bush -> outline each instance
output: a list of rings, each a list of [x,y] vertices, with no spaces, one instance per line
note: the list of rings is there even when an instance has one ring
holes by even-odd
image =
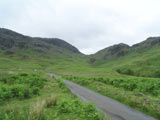
[[[10,87],[10,88],[12,96],[12,98],[16,97],[21,98],[29,98],[29,97],[31,93],[30,94],[29,87],[26,85],[20,84],[16,84]]]
[[[80,101],[81,100],[75,99],[77,100],[61,100],[57,102],[58,110],[59,110],[59,114],[67,113],[71,113],[76,114],[80,118],[84,120],[101,120],[103,119],[101,115],[99,113],[94,105],[90,103],[87,103],[87,104]]]
[[[125,72],[125,74],[130,75],[134,75],[134,71],[130,69],[127,69]]]
[[[12,108],[1,111],[0,112],[0,120],[29,120],[28,117],[29,119],[29,114],[30,110],[29,112],[29,107],[25,107],[21,108]]]
[[[96,111],[96,107],[92,104],[88,103],[90,104],[86,104],[84,107],[84,111],[85,117],[87,120],[100,120],[101,118],[101,117],[97,110]]]
[[[0,101],[11,98],[12,94],[11,95],[11,90],[9,89],[10,88],[3,85],[1,85],[0,88]]]
[[[57,80],[58,85],[64,92],[68,92],[69,90],[64,83],[63,80],[59,79],[56,79],[55,77],[56,82]]]
[[[150,94],[154,96],[156,96],[160,95],[160,81],[159,79],[147,78],[113,78],[115,79],[111,78],[101,78],[103,77],[96,78],[88,77],[90,78],[84,77],[79,77],[71,76],[67,76],[66,79],[71,80],[81,85],[87,85],[85,86],[89,85],[90,82],[95,81],[101,82],[105,84],[109,84],[114,86],[117,87],[124,88],[126,90],[137,92],[148,94]]]
[[[32,93],[32,94],[37,95],[39,95],[40,89],[38,87],[34,87],[31,89]]]
[[[30,87],[36,86],[37,87],[42,88],[44,86],[44,82],[47,81],[39,76],[40,75],[34,74],[20,73],[19,74],[15,74],[11,75],[6,78],[2,80],[3,82],[9,85],[16,84],[26,84],[30,85]]]
[[[0,101],[7,100],[11,98],[16,98],[23,99],[31,97],[33,95],[39,95],[40,89],[41,87],[42,89],[46,80],[42,78],[38,75],[34,74],[22,73],[17,74],[10,75],[7,77],[2,79],[2,82],[6,84],[0,86]]]

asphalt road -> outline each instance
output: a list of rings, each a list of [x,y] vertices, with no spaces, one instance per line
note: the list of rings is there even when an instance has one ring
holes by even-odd
[[[109,118],[109,119],[114,120],[156,120],[156,119],[135,110],[116,101],[112,99],[105,96],[99,94],[90,90],[79,85],[66,80],[64,80],[65,83],[72,92],[72,93],[76,95],[84,101],[90,101],[96,105],[98,109],[102,110]]]

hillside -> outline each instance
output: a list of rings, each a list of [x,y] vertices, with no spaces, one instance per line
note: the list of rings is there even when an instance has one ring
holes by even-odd
[[[87,61],[85,56],[76,48],[63,40],[56,38],[42,38],[25,36],[10,30],[4,29],[0,29],[0,120],[52,120],[56,119],[63,120],[71,119],[90,120],[106,120],[105,116],[97,110],[97,109],[93,104],[89,103],[84,103],[78,98],[74,95],[71,92],[66,86],[61,78],[57,79],[53,77],[51,73],[59,73],[74,71],[81,65],[79,64],[86,65]]]
[[[71,45],[63,40],[56,38],[49,38],[31,37],[23,35],[7,29],[1,28],[0,31],[0,59],[1,65],[0,69],[6,69],[17,70],[17,68],[22,69],[26,69],[30,70],[37,69],[57,71],[58,73],[65,74],[88,74],[98,75],[96,74],[103,75],[109,75],[105,73],[112,73],[116,74],[118,73],[122,74],[138,76],[155,77],[160,77],[160,60],[159,62],[160,54],[160,37],[151,37],[140,43],[130,46],[126,44],[122,43],[115,45],[109,47],[99,51],[96,53],[88,56],[83,54],[75,47]],[[7,67],[8,64],[8,68]]]
[[[160,37],[151,37],[142,42],[134,45],[133,46],[129,46],[123,43],[106,48],[100,51],[95,54],[91,55],[90,62],[91,64],[95,66],[106,67],[106,69],[113,69],[122,74],[133,75],[137,76],[156,77],[160,77],[160,60],[159,62],[160,54]]]
[[[87,64],[86,56],[83,55],[77,48],[61,39],[55,38],[49,38],[31,37],[23,35],[8,29],[1,28],[0,31],[0,71],[29,71],[33,71],[33,69],[49,71],[54,71],[60,73],[59,71],[63,72],[70,71],[74,71],[81,62],[82,66]]]
[[[147,114],[160,119],[160,110],[159,105],[160,91],[159,87],[160,83],[159,79],[160,77],[160,37],[151,37],[140,43],[130,46],[122,43],[108,47],[92,55],[84,55],[76,48],[63,40],[56,38],[47,38],[31,37],[23,35],[7,29],[0,29],[0,94],[1,92],[0,100],[7,103],[0,107],[0,119],[6,118],[6,115],[17,120],[17,116],[21,119],[25,114],[28,118],[33,116],[27,113],[33,113],[29,106],[26,111],[22,111],[24,106],[40,104],[45,100],[45,105],[39,107],[37,106],[35,110],[41,110],[42,116],[47,116],[51,118],[67,119],[78,118],[80,110],[89,110],[86,115],[90,113],[94,115],[98,115],[95,110],[91,113],[92,110],[82,103],[76,102],[74,103],[75,96],[70,95],[70,92],[67,92],[63,82],[59,79],[52,78],[48,75],[56,74],[61,76],[66,79],[79,84],[88,88],[105,96],[107,96]],[[68,114],[63,114],[58,112],[65,106],[66,109],[70,108],[73,109],[77,104],[81,106],[81,108],[71,111],[74,113]],[[18,113],[25,112],[22,114],[17,114],[18,109]],[[21,92],[15,92],[14,90],[17,90]],[[12,110],[8,112],[7,108]],[[49,96],[53,94],[55,97]],[[67,101],[63,102],[67,97]],[[4,106],[6,105],[11,105],[8,107]],[[52,107],[55,108],[53,112]],[[57,104],[54,103],[58,100]],[[40,100],[37,102],[37,98]],[[62,100],[62,103],[58,102]],[[74,111],[77,111],[76,115]],[[39,117],[38,113],[37,117]],[[95,119],[99,120],[103,119]]]
[[[0,49],[3,50],[32,50],[38,52],[42,52],[55,54],[56,53],[60,53],[62,54],[66,52],[78,54],[81,54],[79,50],[73,46],[63,40],[55,38],[43,38],[33,37],[25,36],[23,35],[10,30],[2,28],[0,28]]]
[[[93,63],[99,61],[105,61],[117,58],[122,56],[126,56],[124,55],[128,54],[129,50],[130,47],[128,45],[121,43],[120,44],[114,45],[99,51],[96,53],[92,55],[91,54],[91,58],[92,60],[90,61]],[[93,61],[92,62],[93,59],[95,60]]]

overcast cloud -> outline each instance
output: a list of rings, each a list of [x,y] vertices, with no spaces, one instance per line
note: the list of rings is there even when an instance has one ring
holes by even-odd
[[[99,50],[114,44],[125,43],[131,45],[139,42],[144,40],[150,36],[160,36],[160,0],[0,0],[0,27],[8,28],[21,33],[27,35],[35,37],[54,37],[63,39],[68,42],[77,47],[82,52],[88,54],[94,53]]]

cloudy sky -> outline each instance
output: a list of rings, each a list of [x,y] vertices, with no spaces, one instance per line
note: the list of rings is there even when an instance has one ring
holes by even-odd
[[[160,36],[160,0],[0,0],[0,27],[11,29],[15,31],[19,32],[23,34],[35,37],[54,37],[63,39],[68,42],[77,47],[82,52],[86,54],[90,54],[94,53],[99,50],[114,44],[125,43],[131,45],[139,42],[144,40],[150,36]]]

